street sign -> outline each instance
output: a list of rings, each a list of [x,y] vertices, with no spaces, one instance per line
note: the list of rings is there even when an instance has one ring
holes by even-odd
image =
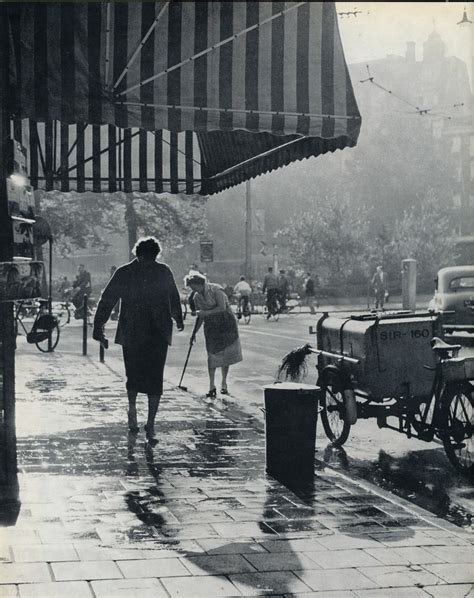
[[[256,209],[253,211],[252,232],[255,234],[265,234],[265,209]]]
[[[213,262],[214,260],[213,249],[213,241],[201,241],[200,244],[200,261],[203,262]]]

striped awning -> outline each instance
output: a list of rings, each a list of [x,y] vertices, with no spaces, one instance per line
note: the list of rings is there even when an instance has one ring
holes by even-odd
[[[77,173],[66,178],[82,142],[81,131],[91,126],[91,142],[83,151],[93,159],[107,154],[109,164],[116,162],[117,174],[103,177],[96,164],[95,179],[103,190],[111,190],[118,175],[119,148],[123,147],[121,159],[125,159],[125,139],[138,131],[137,173],[129,172],[129,178],[149,187],[169,179],[174,191],[183,186],[206,193],[212,193],[296,160],[356,144],[360,126],[360,116],[343,54],[334,2],[170,2],[6,3],[11,32],[10,113],[16,123],[45,123],[54,130],[43,134],[56,144],[59,165],[52,179],[44,158],[38,169],[49,183],[76,189],[83,178]],[[161,158],[159,137],[179,146],[177,136],[183,134],[184,176],[174,173],[149,174],[147,164]],[[186,152],[192,153],[186,170]],[[196,173],[189,164],[200,164]],[[130,168],[123,162],[122,173]]]

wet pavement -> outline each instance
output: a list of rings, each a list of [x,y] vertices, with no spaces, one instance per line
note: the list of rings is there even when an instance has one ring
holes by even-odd
[[[434,514],[474,532],[474,494],[471,481],[457,472],[449,462],[441,443],[436,439],[431,442],[425,442],[388,429],[379,429],[375,418],[365,420],[360,418],[356,425],[351,427],[349,437],[343,449],[337,450],[330,447],[324,432],[320,429],[317,455],[319,459],[351,477],[355,475],[429,510]],[[315,317],[305,313],[281,316],[279,322],[267,321],[261,316],[253,317],[249,326],[241,323],[239,327],[244,357],[244,361],[231,369],[229,381],[232,394],[228,401],[256,417],[257,425],[261,423],[262,386],[272,382],[277,365],[285,353],[306,342],[316,345],[316,337],[308,334],[309,325],[315,325]],[[207,379],[202,374],[206,367],[206,357],[202,338],[198,338],[190,359],[184,382],[190,388],[204,393],[207,389]],[[171,379],[179,380],[189,333],[175,336],[174,349],[170,351],[167,369]],[[317,378],[316,357],[308,361],[307,381],[314,384]],[[473,339],[470,346],[462,350],[466,353],[474,354]],[[468,340],[465,336],[456,341],[468,346]],[[113,347],[108,353],[108,363],[112,363]],[[121,371],[121,364],[117,355],[117,371]]]
[[[239,409],[237,401],[208,403],[201,397],[166,385],[157,421],[158,445],[152,448],[144,441],[144,433],[129,435],[126,428],[126,399],[122,376],[111,365],[98,363],[97,356],[83,357],[63,340],[64,350],[42,355],[34,347],[20,341],[17,356],[17,419],[20,507],[2,508],[3,525],[0,529],[0,597],[102,596],[207,596],[300,595],[338,598],[376,596],[468,596],[473,594],[473,535],[370,485],[326,466],[317,464],[314,480],[304,485],[284,484],[264,474],[265,448],[262,420]],[[146,401],[139,397],[140,422],[144,423]]]

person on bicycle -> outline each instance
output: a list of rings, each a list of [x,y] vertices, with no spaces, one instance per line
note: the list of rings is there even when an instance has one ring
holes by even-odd
[[[71,285],[69,280],[67,276],[64,276],[60,282],[59,285],[58,291],[60,300],[64,302],[68,301],[70,294],[71,290]]]
[[[251,286],[245,281],[245,277],[241,276],[239,281],[234,287],[233,291],[234,295],[238,298],[238,309],[237,318],[241,320],[242,314],[245,315],[249,312],[249,299],[252,292]]]
[[[76,319],[82,318],[83,298],[85,294],[90,296],[91,292],[91,275],[85,268],[84,264],[80,264],[76,278],[73,283],[73,291],[71,299],[76,310],[75,315]]]
[[[268,320],[272,314],[278,312],[278,303],[279,283],[278,278],[273,272],[273,268],[268,266],[268,271],[264,278],[262,289],[262,291],[265,295],[266,292],[266,303],[268,311],[267,318]]]
[[[284,269],[279,270],[278,285],[278,299],[280,306],[280,310],[283,311],[286,309],[286,302],[289,296],[289,282]]]

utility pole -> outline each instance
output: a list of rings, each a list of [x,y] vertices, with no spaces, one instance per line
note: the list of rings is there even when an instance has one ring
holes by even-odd
[[[125,220],[127,227],[128,234],[129,254],[130,258],[133,259],[132,251],[137,241],[137,219],[134,205],[133,200],[133,193],[128,191],[125,195],[126,204],[125,202]]]
[[[246,183],[246,209],[245,232],[245,275],[247,280],[250,281],[252,276],[252,215],[251,192],[251,184],[249,179]]]

